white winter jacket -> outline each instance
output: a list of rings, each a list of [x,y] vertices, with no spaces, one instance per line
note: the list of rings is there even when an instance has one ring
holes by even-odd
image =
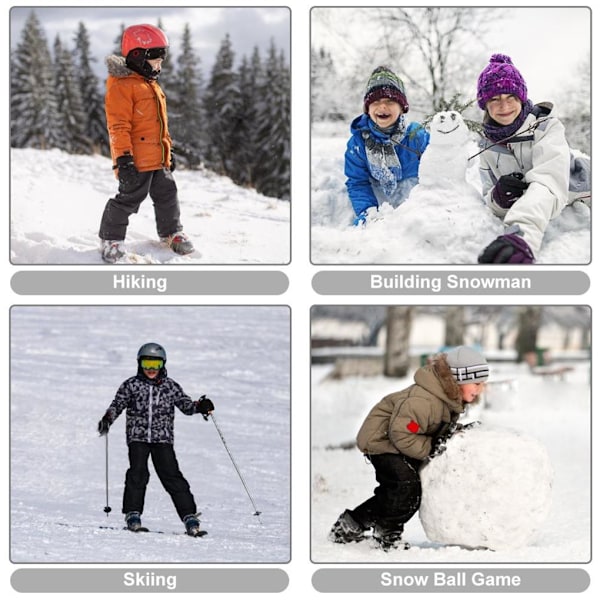
[[[564,126],[555,115],[552,103],[541,103],[528,115],[522,126],[510,139],[509,143],[492,145],[486,138],[481,145],[487,149],[480,155],[480,170],[483,194],[487,204],[495,214],[503,219],[506,226],[521,233],[535,255],[539,251],[548,222],[559,215],[564,207],[576,199],[589,193],[589,185],[578,186],[577,190],[569,191],[572,163],[571,152],[565,136]],[[492,189],[500,177],[516,172],[522,173],[529,188],[508,210],[498,206],[492,198]]]

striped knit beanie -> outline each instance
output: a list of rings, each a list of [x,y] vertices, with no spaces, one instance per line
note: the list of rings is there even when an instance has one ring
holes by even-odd
[[[446,361],[455,380],[460,384],[485,382],[489,375],[489,368],[485,359],[480,353],[469,347],[465,346],[460,346],[451,350],[446,353]]]
[[[408,112],[409,107],[405,92],[404,85],[401,79],[387,67],[383,66],[378,66],[372,73],[367,83],[364,99],[364,112],[367,113],[371,103],[383,98],[389,98],[399,103],[404,113]]]
[[[513,64],[509,56],[501,54],[493,54],[488,65],[479,75],[477,87],[477,98],[479,107],[485,111],[486,104],[492,97],[502,94],[511,94],[519,98],[522,104],[526,103],[528,99],[527,85],[521,74]]]

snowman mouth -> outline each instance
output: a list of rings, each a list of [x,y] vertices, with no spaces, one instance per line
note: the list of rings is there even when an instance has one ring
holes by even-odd
[[[453,132],[458,129],[459,125],[458,123],[453,129],[445,131],[443,130],[439,130],[438,128],[437,132],[444,134],[448,134]]]

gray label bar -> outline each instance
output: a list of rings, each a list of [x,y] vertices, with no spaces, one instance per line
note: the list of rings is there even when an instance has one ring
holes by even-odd
[[[313,587],[319,592],[336,593],[400,593],[404,592],[419,593],[467,592],[488,593],[576,593],[585,591],[590,585],[590,576],[584,569],[485,569],[408,569],[322,569],[315,572],[312,578]]]
[[[586,273],[575,271],[536,271],[531,269],[526,271],[497,271],[491,269],[485,272],[469,271],[429,271],[425,272],[407,271],[321,271],[313,277],[312,284],[314,291],[320,294],[342,295],[347,294],[376,295],[509,295],[553,294],[568,295],[584,294],[591,287],[589,278]]]
[[[284,273],[276,271],[237,271],[215,272],[181,271],[153,271],[105,271],[107,272],[76,271],[23,271],[15,273],[11,279],[11,287],[16,294],[48,295],[53,294],[110,295],[198,295],[231,294],[237,295],[252,294],[276,295],[284,293],[289,285],[289,280]]]
[[[167,569],[163,568],[103,569],[64,569],[18,569],[11,575],[11,585],[15,591],[29,593],[84,593],[88,592],[105,593],[121,592],[144,593],[160,592],[185,593],[235,592],[246,593],[267,593],[280,592],[286,589],[289,583],[289,578],[286,572],[280,569],[247,569],[179,568]]]

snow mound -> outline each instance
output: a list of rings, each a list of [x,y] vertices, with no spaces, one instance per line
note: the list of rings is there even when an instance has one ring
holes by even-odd
[[[520,548],[530,543],[550,513],[553,470],[546,448],[537,440],[516,432],[480,428],[455,435],[450,441],[446,451],[421,469],[423,495],[419,516],[428,539],[438,543],[496,550]]]

